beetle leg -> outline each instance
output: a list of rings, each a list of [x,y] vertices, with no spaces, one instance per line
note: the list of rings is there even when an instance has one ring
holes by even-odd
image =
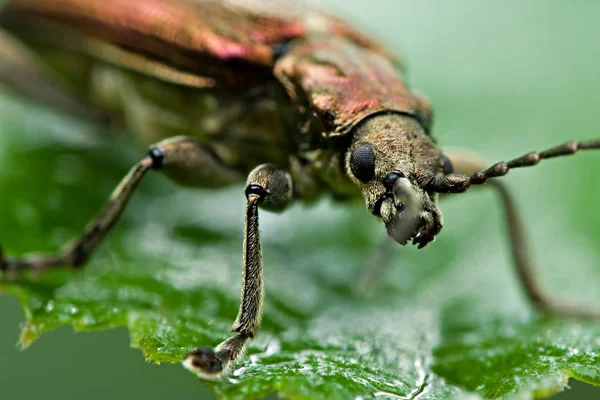
[[[520,280],[530,301],[542,312],[553,314],[587,318],[600,318],[600,310],[589,308],[563,301],[556,300],[542,288],[537,278],[538,275],[535,266],[531,260],[530,252],[527,244],[526,235],[515,203],[507,187],[500,181],[493,179],[487,182],[498,190],[503,204],[506,217],[513,262]],[[471,175],[478,171],[485,170],[486,166],[479,158],[469,153],[458,152],[456,153],[446,153],[452,163],[455,172],[460,174]]]
[[[241,301],[238,315],[231,329],[234,334],[215,348],[201,347],[187,354],[183,364],[188,369],[200,376],[207,377],[213,377],[219,375],[238,359],[244,351],[247,340],[252,338],[256,335],[261,321],[264,291],[262,255],[259,233],[258,206],[275,211],[281,211],[293,201],[292,181],[290,175],[271,164],[264,164],[253,170],[249,175],[245,191],[247,200],[243,249],[243,263]]]
[[[209,148],[194,139],[183,137],[175,137],[161,142],[151,148],[147,156],[134,166],[115,189],[104,207],[100,212],[88,225],[83,234],[63,251],[54,255],[28,255],[18,258],[4,256],[0,248],[0,273],[6,273],[10,276],[26,271],[39,271],[57,267],[66,266],[78,267],[83,265],[89,258],[91,254],[118,220],[130,198],[147,172],[152,169],[161,170],[174,179],[190,184],[202,185],[207,182],[226,184],[236,180],[241,176],[238,172],[223,166]]]
[[[153,167],[153,162],[150,157],[146,157],[132,168],[113,192],[102,210],[88,225],[83,234],[63,251],[54,255],[27,255],[19,258],[5,257],[0,252],[0,271],[12,275],[27,271],[39,271],[62,266],[70,266],[77,267],[84,264],[93,250],[94,250],[117,220],[131,196],[147,171]]]

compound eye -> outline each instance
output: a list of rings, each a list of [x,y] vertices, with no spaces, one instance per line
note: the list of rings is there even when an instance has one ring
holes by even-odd
[[[371,146],[365,144],[361,144],[352,151],[350,162],[351,171],[356,178],[365,183],[371,180],[375,174],[375,154]]]
[[[453,172],[453,166],[449,158],[445,155],[443,155],[443,171],[445,175],[449,174]]]

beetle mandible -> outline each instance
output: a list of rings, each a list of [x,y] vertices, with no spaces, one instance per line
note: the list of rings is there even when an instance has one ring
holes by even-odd
[[[232,327],[233,335],[215,347],[200,347],[186,355],[185,366],[203,376],[217,376],[238,360],[248,340],[255,336],[260,324],[263,300],[262,254],[259,233],[258,208],[281,211],[295,201],[312,202],[325,192],[341,200],[363,196],[368,211],[382,221],[390,237],[402,245],[411,242],[421,248],[434,240],[444,227],[438,204],[439,193],[461,193],[485,182],[499,191],[508,221],[513,260],[528,298],[543,312],[590,317],[599,313],[552,299],[537,283],[526,245],[520,219],[507,188],[498,180],[512,169],[536,165],[545,159],[574,154],[579,150],[600,149],[600,139],[568,143],[487,167],[473,155],[444,153],[431,135],[432,112],[425,98],[409,89],[398,69],[397,61],[382,47],[335,18],[315,11],[260,13],[231,4],[209,0],[190,2],[179,0],[13,0],[3,12],[1,23],[9,34],[1,33],[0,43],[5,52],[0,79],[21,92],[70,113],[98,121],[123,123],[144,144],[151,145],[148,153],[121,181],[100,213],[90,223],[82,235],[57,255],[13,257],[0,255],[0,271],[9,274],[68,266],[82,267],[113,226],[143,177],[151,170],[160,171],[181,184],[200,187],[219,187],[246,179],[245,194],[247,200],[244,237],[242,294],[238,316]],[[164,118],[154,109],[163,109],[178,115],[177,123]],[[74,60],[84,60],[76,75],[67,67]],[[143,107],[145,101],[157,107]]]

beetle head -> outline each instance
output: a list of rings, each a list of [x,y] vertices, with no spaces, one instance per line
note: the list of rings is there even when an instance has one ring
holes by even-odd
[[[433,241],[442,228],[442,216],[437,207],[437,194],[426,191],[423,187],[437,174],[444,171],[445,158],[417,120],[407,115],[395,114],[379,114],[369,117],[355,128],[352,142],[345,157],[345,166],[347,174],[358,186],[362,192],[369,212],[382,220],[390,236],[399,243],[404,245],[410,240],[420,248]]]

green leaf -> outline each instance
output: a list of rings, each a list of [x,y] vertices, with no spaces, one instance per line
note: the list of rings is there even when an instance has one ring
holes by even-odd
[[[600,386],[600,322],[541,317],[528,305],[512,269],[497,198],[482,190],[444,201],[445,229],[436,242],[423,250],[399,248],[382,287],[368,301],[351,296],[353,280],[386,233],[365,211],[362,202],[343,204],[325,199],[312,207],[297,205],[283,215],[260,213],[267,292],[263,325],[244,358],[225,380],[204,383],[223,398],[257,398],[276,391],[287,398],[371,398],[388,394],[408,398],[523,397],[546,396],[563,389],[569,376]],[[20,297],[26,318],[20,342],[26,347],[47,331],[66,324],[83,331],[126,325],[130,332],[132,346],[140,348],[147,359],[156,362],[179,362],[186,352],[200,345],[215,345],[227,337],[239,305],[244,198],[241,186],[219,191],[181,189],[159,175],[147,177],[118,225],[85,269],[75,272],[59,271],[0,285],[1,290]],[[79,233],[141,153],[130,140],[53,114],[4,96],[0,100],[0,242],[8,255],[54,251]],[[574,66],[567,80],[552,84],[566,51],[551,51],[532,75],[544,85],[524,88],[531,76],[478,77],[479,68],[445,53],[433,52],[419,65],[419,48],[412,48],[415,83],[431,94],[444,130],[440,142],[480,149],[493,161],[561,143],[568,139],[593,137],[596,120],[591,96],[556,99],[544,95],[587,85]],[[596,211],[600,190],[596,174],[599,154],[588,153],[569,159],[549,161],[534,169],[511,172],[507,179],[523,212],[543,285],[557,296],[587,305],[600,304],[600,212]],[[465,73],[449,78],[448,71],[467,65]],[[559,29],[552,46],[559,46],[564,30]],[[451,84],[461,79],[467,82],[459,91]],[[570,19],[557,11],[556,20]],[[489,109],[502,110],[502,119]],[[516,31],[519,40],[529,35]],[[565,111],[577,104],[577,112]]]
[[[547,394],[563,388],[569,375],[591,383],[600,383],[600,323],[543,318],[531,313],[512,274],[505,251],[497,210],[484,220],[485,207],[493,198],[483,195],[467,204],[478,205],[478,214],[462,221],[462,229],[451,229],[462,213],[457,202],[452,207],[447,230],[434,245],[422,251],[406,248],[398,249],[399,258],[380,292],[367,302],[350,295],[354,277],[383,234],[359,204],[335,204],[325,201],[310,209],[298,206],[282,216],[261,213],[267,294],[264,321],[259,337],[251,343],[248,354],[226,380],[207,384],[225,398],[259,397],[274,391],[291,398],[345,398],[386,393],[409,397],[422,392],[434,398],[454,398],[471,391],[487,398],[527,393]],[[225,339],[236,313],[240,286],[241,234],[244,200],[240,187],[216,192],[187,190],[176,187],[158,175],[146,179],[119,225],[83,271],[58,271],[2,285],[4,290],[20,297],[27,317],[20,342],[27,347],[45,331],[67,323],[82,331],[125,325],[130,329],[132,345],[140,348],[148,359],[157,362],[176,362],[197,345],[214,345]],[[136,157],[127,141],[111,140],[111,136],[3,98],[0,175],[0,212],[2,245],[12,254],[54,250],[80,231]],[[569,292],[585,303],[586,279],[579,279],[569,291],[552,284],[563,297]],[[584,244],[580,251],[582,262],[594,265],[599,250]],[[558,275],[563,266],[559,263],[544,269],[544,276]],[[557,196],[552,203],[573,201],[565,196]],[[600,278],[598,271],[586,281]],[[25,118],[32,109],[37,116]],[[598,195],[581,190],[580,195]]]

